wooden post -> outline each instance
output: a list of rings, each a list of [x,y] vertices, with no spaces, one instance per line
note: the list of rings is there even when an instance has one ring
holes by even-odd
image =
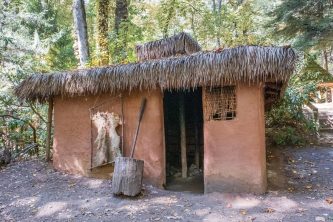
[[[53,98],[51,98],[49,99],[48,110],[48,114],[47,131],[46,149],[46,161],[50,161],[50,153],[52,132],[52,126],[53,108]]]
[[[124,154],[124,130],[125,124],[124,109],[124,98],[122,94],[121,97],[121,112],[122,127],[121,132],[122,130],[121,135],[122,133],[121,138],[121,152],[122,156],[126,156]]]
[[[199,170],[200,160],[200,149],[199,132],[199,123],[198,118],[199,113],[198,106],[198,99],[196,98],[194,98],[195,102],[195,106],[194,109],[195,115],[194,119],[195,123],[194,122],[195,126],[195,164]]]
[[[185,104],[184,94],[181,94],[179,100],[179,116],[180,122],[179,120],[180,126],[180,136],[181,154],[181,160],[182,174],[182,178],[187,178],[187,160],[186,141],[186,134],[185,115]]]

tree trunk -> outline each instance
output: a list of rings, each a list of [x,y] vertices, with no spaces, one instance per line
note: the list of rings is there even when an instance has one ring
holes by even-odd
[[[163,34],[164,38],[168,37],[168,33],[170,22],[173,17],[175,13],[175,6],[176,0],[173,0],[170,2],[171,6],[170,5],[169,9],[165,23],[163,29]]]
[[[78,49],[78,57],[80,62],[80,66],[83,67],[88,63],[89,59],[89,48],[88,39],[87,26],[85,8],[84,4],[84,0],[74,0],[73,5],[74,30],[76,38],[76,47],[74,48]]]
[[[3,166],[4,166],[8,165],[11,161],[11,152],[9,148],[5,147],[4,150],[0,150],[0,167]]]
[[[128,19],[128,1],[126,0],[117,0],[116,2],[115,17],[115,24],[114,29],[117,36],[117,42],[115,49],[115,55],[117,58],[117,62],[120,62],[126,58],[127,37],[127,33],[128,29],[127,25],[123,25]],[[121,34],[120,36],[120,32],[121,30]]]
[[[128,18],[128,1],[126,0],[117,0],[116,2],[115,19],[115,30],[118,35],[118,33],[122,22],[127,20]]]
[[[184,95],[182,94],[180,95],[179,104],[179,114],[180,122],[179,120],[180,126],[180,136],[181,154],[181,162],[182,174],[182,178],[187,178],[187,159],[186,140],[186,132],[185,113],[185,102]]]
[[[216,29],[216,43],[218,48],[222,47],[221,46],[221,24],[222,14],[221,16],[222,8],[222,0],[218,0],[217,5],[215,0],[212,0],[213,6],[213,10],[215,23]]]
[[[115,161],[115,165],[112,182],[112,190],[113,194],[118,195],[122,194],[128,196],[136,196],[141,193],[143,174],[144,161],[131,158],[127,157],[118,157]]]
[[[97,19],[98,25],[97,44],[97,48],[99,60],[99,65],[105,65],[109,64],[109,58],[110,54],[109,54],[108,33],[109,28],[108,30],[109,11],[110,1],[108,0],[98,0],[97,5]]]
[[[49,101],[48,114],[47,133],[46,148],[46,161],[50,161],[50,150],[51,146],[52,130],[52,125],[53,109],[53,100],[52,97]]]
[[[326,49],[324,49],[323,52],[323,58],[324,68],[326,71],[330,71],[327,69],[329,69],[328,64],[328,54]]]

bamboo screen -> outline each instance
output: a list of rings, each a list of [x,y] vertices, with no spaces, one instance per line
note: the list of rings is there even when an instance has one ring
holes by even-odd
[[[236,91],[235,86],[226,86],[222,87],[205,88],[204,101],[204,108],[205,118],[207,121],[214,120],[231,120],[235,118],[236,116]]]

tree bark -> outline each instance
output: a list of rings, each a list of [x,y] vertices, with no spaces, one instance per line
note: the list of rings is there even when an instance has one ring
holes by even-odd
[[[110,54],[109,53],[108,34],[109,28],[108,30],[109,13],[110,1],[108,0],[98,0],[97,5],[97,17],[98,27],[97,42],[97,46],[99,61],[99,65],[105,65],[109,64],[109,58]]]
[[[115,30],[118,35],[121,25],[121,23],[127,20],[128,18],[128,1],[126,0],[117,0],[116,2],[115,19]]]
[[[127,33],[128,29],[127,25],[121,25],[125,23],[124,22],[128,21],[128,15],[129,17],[128,10],[128,0],[117,0],[116,2],[115,17],[115,24],[114,29],[118,40],[115,48],[115,52],[114,52],[117,57],[117,62],[121,62],[122,60],[126,58],[127,37]],[[120,30],[122,34],[120,37]]]
[[[52,131],[52,127],[53,111],[53,100],[52,97],[49,101],[48,114],[47,133],[46,148],[46,161],[50,161],[50,151],[51,145]]]
[[[182,174],[182,178],[187,178],[187,159],[186,140],[186,131],[185,112],[185,99],[183,94],[180,95],[179,104],[179,114],[180,122],[179,120],[180,126],[180,136],[181,154],[181,162]]]
[[[216,33],[216,43],[218,48],[222,47],[221,46],[221,23],[222,15],[221,17],[222,7],[222,0],[216,0],[218,1],[217,4],[215,0],[212,0],[213,6],[213,11],[215,19]]]
[[[327,71],[329,71],[328,62],[328,54],[326,49],[324,49],[323,52],[323,57],[324,69]]]
[[[87,29],[86,14],[85,9],[84,0],[74,0],[72,9],[73,9],[74,26],[74,30],[76,38],[76,47],[78,50],[80,65],[82,67],[86,66],[89,60],[89,49],[88,36]]]
[[[11,161],[11,152],[9,148],[8,147],[4,147],[4,150],[0,150],[0,167],[3,166],[4,166],[10,163]]]
[[[171,5],[168,12],[164,27],[163,28],[163,34],[165,38],[168,37],[168,33],[170,22],[173,17],[175,13],[175,6],[176,0],[172,0],[170,3]]]

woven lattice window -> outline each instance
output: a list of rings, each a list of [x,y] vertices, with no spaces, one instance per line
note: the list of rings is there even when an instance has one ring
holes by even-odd
[[[235,86],[223,86],[225,87],[220,87],[206,88],[205,91],[205,102],[204,106],[205,112],[205,118],[207,121],[212,120],[231,120],[235,118],[236,116],[236,91]]]

